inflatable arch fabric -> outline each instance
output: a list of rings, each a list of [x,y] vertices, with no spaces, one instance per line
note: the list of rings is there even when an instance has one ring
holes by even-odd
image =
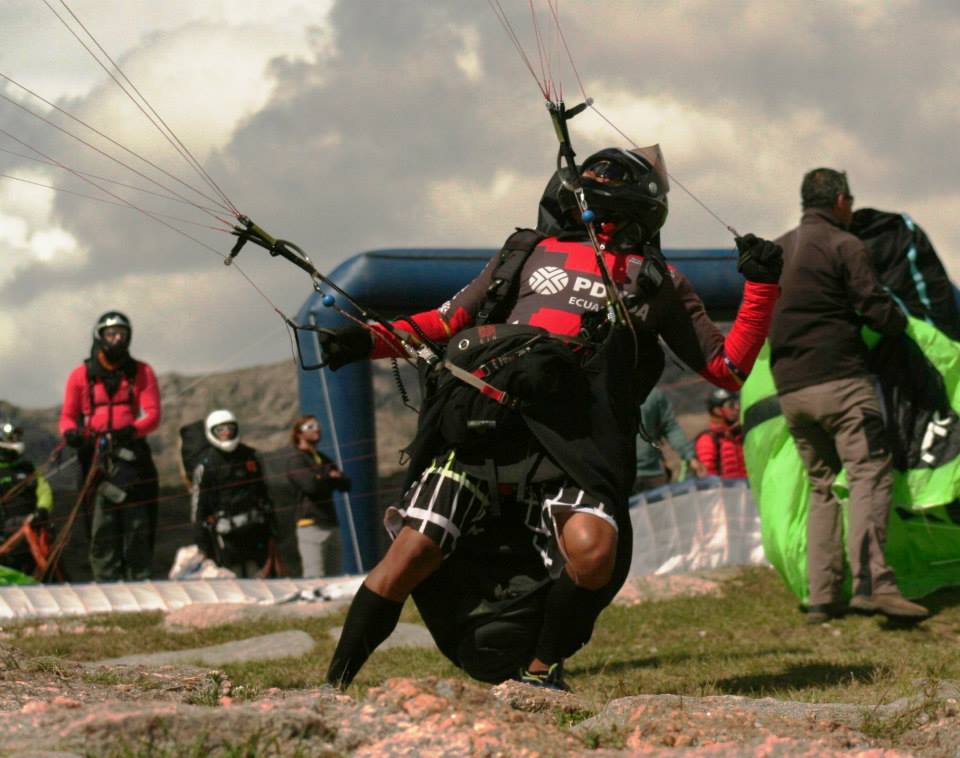
[[[321,449],[341,465],[354,484],[351,494],[336,493],[335,500],[343,538],[344,572],[352,574],[368,570],[377,559],[377,532],[381,527],[377,519],[376,485],[377,479],[374,410],[370,365],[359,362],[336,371],[299,371],[300,404],[302,412],[315,415],[324,426]],[[437,307],[475,277],[497,250],[496,249],[392,249],[360,253],[341,264],[329,274],[330,279],[366,306],[387,317],[418,312]],[[739,306],[743,282],[736,270],[736,252],[731,249],[665,249],[666,259],[691,280],[714,320],[731,319]],[[326,289],[312,295],[301,308],[297,322],[332,327],[342,326],[348,322],[321,302]],[[306,365],[319,362],[318,345],[309,333],[300,334],[300,345]]]

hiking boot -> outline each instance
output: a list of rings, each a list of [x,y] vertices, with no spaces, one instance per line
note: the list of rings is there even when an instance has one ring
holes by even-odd
[[[845,610],[839,603],[830,603],[826,604],[814,604],[807,607],[805,622],[811,625],[824,623],[830,620],[843,617]]]
[[[874,593],[870,598],[877,612],[890,618],[901,619],[923,619],[929,617],[929,610],[923,606],[908,600],[896,591],[891,593]]]
[[[857,594],[852,597],[848,607],[851,612],[867,615],[871,615],[877,612],[877,605],[869,595],[861,594]]]
[[[563,666],[562,661],[551,665],[546,672],[538,672],[534,673],[527,670],[522,670],[516,678],[516,681],[540,688],[558,691],[569,692],[571,688],[563,681]]]

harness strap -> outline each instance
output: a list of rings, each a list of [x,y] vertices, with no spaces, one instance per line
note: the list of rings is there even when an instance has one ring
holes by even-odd
[[[499,254],[498,264],[492,273],[491,282],[485,294],[485,299],[478,312],[475,321],[476,326],[501,321],[506,315],[503,311],[511,306],[519,287],[519,275],[522,267],[531,253],[546,236],[537,230],[529,229],[517,229],[506,241]]]
[[[443,365],[454,377],[480,391],[483,395],[512,410],[517,409],[521,402],[504,391],[497,388],[470,372],[454,364],[448,360],[444,360]]]

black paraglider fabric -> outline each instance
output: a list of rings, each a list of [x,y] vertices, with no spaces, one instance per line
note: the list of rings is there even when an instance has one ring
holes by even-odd
[[[960,455],[960,419],[950,406],[943,378],[912,339],[902,335],[882,340],[869,354],[869,369],[877,375],[880,382],[885,410],[887,433],[895,468],[902,471],[937,467]],[[934,433],[934,427],[943,433]]]
[[[209,441],[206,436],[204,419],[200,419],[180,427],[179,431],[180,449],[180,456],[184,471],[189,478],[193,472],[202,460],[204,454],[210,446]]]
[[[870,251],[874,266],[880,279],[904,304],[912,315],[929,321],[953,340],[960,340],[960,314],[953,286],[933,246],[921,227],[913,223],[912,230],[903,214],[864,208],[854,213],[850,231],[862,240]],[[914,268],[921,277],[925,303],[921,296],[914,275]],[[912,268],[909,252],[913,247],[915,254]]]

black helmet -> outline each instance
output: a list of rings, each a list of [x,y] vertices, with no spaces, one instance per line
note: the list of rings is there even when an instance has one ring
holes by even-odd
[[[110,311],[101,315],[97,320],[93,329],[93,337],[95,349],[102,350],[107,360],[114,363],[126,357],[128,352],[132,336],[132,325],[126,315],[118,311]],[[128,333],[126,339],[116,344],[109,344],[102,341],[102,331],[108,327],[124,327]]]
[[[636,227],[630,236],[638,242],[648,242],[655,236],[667,218],[668,210],[667,195],[669,185],[662,155],[658,146],[628,150],[617,148],[607,148],[588,157],[580,167],[582,184],[587,205],[596,215],[598,221],[621,223]],[[573,191],[562,185],[556,197],[563,213],[580,212]]]
[[[708,395],[707,402],[708,411],[712,411],[717,408],[722,406],[731,401],[739,402],[739,393],[730,391],[723,388],[716,388]]]
[[[0,460],[14,460],[20,457],[24,453],[25,446],[22,440],[23,434],[23,429],[8,420],[2,420],[0,423]]]

